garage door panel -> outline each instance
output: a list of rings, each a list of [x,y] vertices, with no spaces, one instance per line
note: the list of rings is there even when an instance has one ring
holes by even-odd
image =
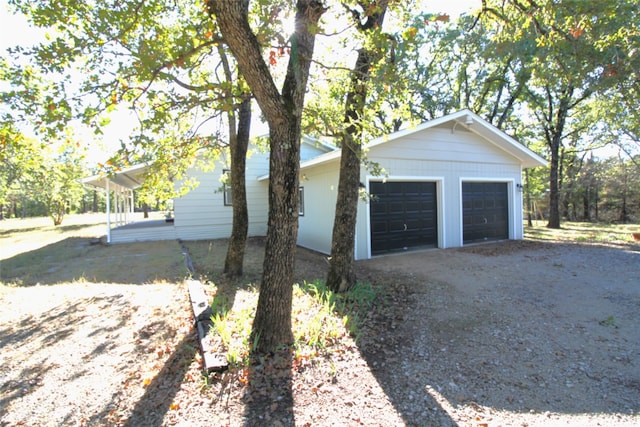
[[[463,243],[469,243],[481,241],[508,239],[509,235],[508,206],[508,187],[506,183],[468,182],[464,182],[462,186],[463,198]]]
[[[436,184],[432,182],[395,182],[371,182],[370,191],[372,196],[370,211],[371,235],[372,254],[378,254],[390,251],[403,250],[419,246],[437,246]],[[383,222],[386,226],[380,226]]]

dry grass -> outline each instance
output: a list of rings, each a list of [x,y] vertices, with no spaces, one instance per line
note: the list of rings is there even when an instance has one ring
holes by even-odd
[[[636,233],[640,232],[640,225],[636,224],[614,224],[598,223],[576,222],[561,222],[561,229],[551,229],[546,227],[546,221],[534,221],[534,227],[525,227],[525,238],[529,240],[556,242],[566,242],[600,244],[626,244],[633,243],[634,239],[632,233]]]
[[[621,416],[613,406],[601,417],[586,410],[578,420],[563,411],[549,415],[522,412],[511,400],[454,406],[459,394],[446,394],[446,384],[459,373],[458,365],[471,366],[477,358],[477,348],[465,349],[463,340],[446,339],[450,354],[430,353],[429,341],[419,341],[421,331],[436,340],[441,321],[434,317],[443,301],[453,303],[447,287],[429,286],[422,275],[410,276],[398,271],[399,258],[391,257],[381,270],[363,268],[361,276],[384,288],[370,309],[368,300],[353,296],[343,308],[314,284],[295,288],[299,309],[294,315],[296,323],[307,328],[295,331],[300,344],[294,353],[247,366],[242,364],[249,343],[243,341],[249,328],[236,336],[231,329],[228,343],[240,338],[233,368],[225,373],[202,376],[184,286],[169,284],[142,286],[134,285],[178,280],[185,271],[180,248],[176,241],[112,246],[91,245],[87,242],[105,232],[99,217],[69,219],[62,228],[53,228],[46,220],[39,224],[0,222],[0,303],[11,308],[0,315],[0,424],[15,425],[323,425],[480,425],[488,415],[499,425],[519,425],[563,421],[567,425],[637,425],[635,415]],[[209,281],[210,295],[224,295],[220,306],[225,321],[249,319],[262,266],[263,242],[259,239],[249,239],[243,281],[225,282],[221,272],[227,241],[187,242],[197,270]],[[601,242],[630,233],[631,228],[583,224],[563,224],[564,230],[549,230],[542,223],[527,231],[528,246],[532,240]],[[296,264],[296,280],[311,283],[327,273],[323,256],[299,249]],[[483,313],[482,298],[472,295],[460,305],[462,312]],[[442,400],[434,400],[425,394],[424,384],[444,384]],[[504,356],[502,335],[487,335],[497,359]],[[405,373],[421,373],[426,363],[432,364],[426,380]],[[537,273],[545,257],[527,258]],[[357,335],[360,321],[366,326],[360,340],[354,340],[348,333]],[[521,390],[524,399],[536,399],[540,392]],[[542,403],[539,408],[553,412],[562,406]],[[465,385],[470,390],[484,390],[473,382],[474,374]],[[518,321],[537,316],[516,312]],[[517,378],[523,364],[512,363]],[[464,336],[466,326],[453,331]],[[423,316],[428,301],[433,309]],[[509,303],[502,308],[515,309],[517,305]],[[562,276],[564,268],[551,271]],[[534,277],[518,270],[518,276]],[[461,274],[459,268],[447,274]],[[411,294],[413,288],[425,293]]]
[[[0,222],[0,245],[2,249],[0,256],[0,284],[17,286],[48,285],[67,283],[108,283],[137,284],[180,281],[186,274],[178,243],[173,241],[107,246],[91,243],[105,233],[104,216],[96,214],[68,216],[62,226],[54,227],[48,218],[38,218],[22,220],[13,219]]]

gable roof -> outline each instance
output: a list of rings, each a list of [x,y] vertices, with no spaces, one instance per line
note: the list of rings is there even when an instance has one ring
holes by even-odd
[[[301,136],[301,143],[306,144],[313,148],[315,148],[322,151],[327,152],[336,151],[337,147],[329,142],[318,138],[305,135]]]
[[[467,109],[457,112],[425,122],[419,125],[402,130],[374,139],[364,147],[368,149],[387,142],[393,141],[412,134],[432,128],[444,126],[450,124],[452,129],[457,126],[463,127],[468,131],[481,137],[485,142],[489,143],[506,152],[520,161],[523,167],[528,168],[547,165],[546,160],[479,116]],[[342,150],[338,149],[301,163],[301,169],[329,162],[340,158]]]

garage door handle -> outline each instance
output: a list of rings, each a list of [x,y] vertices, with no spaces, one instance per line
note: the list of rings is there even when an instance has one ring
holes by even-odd
[[[402,231],[407,231],[407,226],[408,225],[404,224],[404,230]]]
[[[486,224],[488,223],[488,221],[486,217],[483,217],[483,223]]]

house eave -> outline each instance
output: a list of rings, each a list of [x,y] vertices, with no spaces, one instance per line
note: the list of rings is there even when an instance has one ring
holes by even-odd
[[[142,176],[146,173],[150,166],[147,164],[139,164],[126,168],[124,168],[116,172],[112,175],[109,175],[102,173],[87,177],[80,180],[81,184],[95,188],[107,190],[107,181],[109,181],[109,187],[113,189],[116,186],[125,189],[133,190],[142,186],[143,182]]]
[[[543,158],[488,122],[469,110],[467,109],[441,117],[386,135],[377,138],[366,144],[365,149],[369,149],[379,145],[399,139],[415,133],[450,123],[453,130],[458,126],[463,127],[504,151],[508,153],[520,162],[523,168],[546,166],[548,162]],[[301,170],[340,159],[341,150],[339,149],[301,163]],[[268,179],[268,175],[260,178]]]

